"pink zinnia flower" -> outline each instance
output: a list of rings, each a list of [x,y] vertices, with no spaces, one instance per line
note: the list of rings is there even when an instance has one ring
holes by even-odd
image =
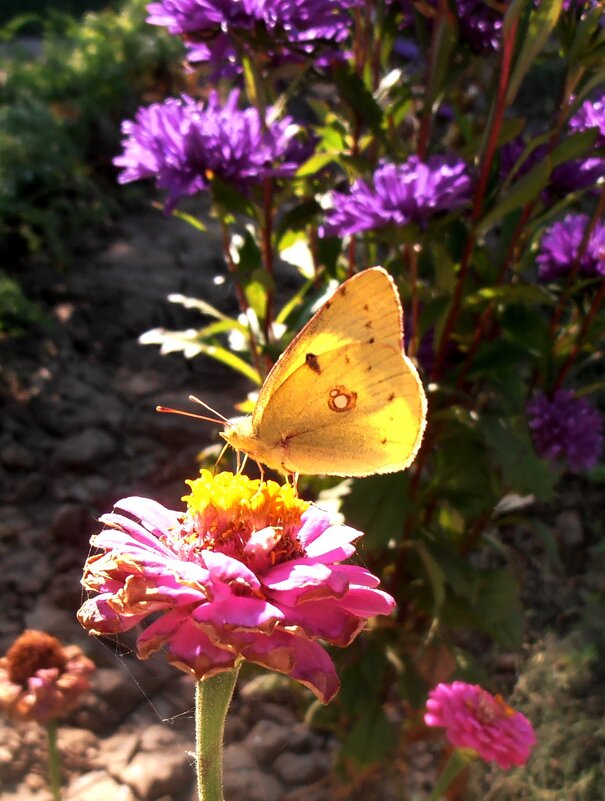
[[[164,646],[169,662],[200,679],[234,668],[243,658],[288,675],[309,687],[324,702],[330,701],[340,686],[331,660],[317,639],[345,647],[355,638],[371,615],[391,613],[395,600],[377,588],[379,580],[362,567],[339,564],[356,551],[352,543],[362,533],[344,525],[332,525],[326,513],[297,497],[293,488],[224,472],[215,476],[203,469],[199,479],[187,482],[191,488],[185,513],[172,511],[151,500],[131,496],[117,503],[117,511],[100,518],[107,527],[90,542],[103,552],[87,559],[82,585],[100,594],[84,603],[77,616],[91,633],[104,635],[129,630],[152,613],[156,617],[138,637],[138,655],[144,659]]]
[[[503,769],[525,764],[536,741],[534,730],[527,718],[507,705],[500,695],[494,696],[479,686],[455,680],[452,684],[438,684],[429,694],[424,721],[429,726],[444,726],[450,742],[457,748],[474,750],[485,761],[494,761]]]
[[[13,720],[33,721],[46,725],[69,712],[78,704],[80,697],[90,686],[88,678],[96,667],[76,645],[63,646],[55,637],[42,631],[26,630],[15,641],[0,662],[0,710]]]

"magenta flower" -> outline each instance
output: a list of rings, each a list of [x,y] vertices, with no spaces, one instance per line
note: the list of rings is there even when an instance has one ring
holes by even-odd
[[[360,4],[360,0],[162,0],[148,5],[148,23],[167,27],[170,33],[183,36],[189,49],[191,62],[208,62],[218,67],[237,69],[241,50],[255,51],[265,59],[284,61],[300,61],[306,58],[329,57],[342,57],[338,47],[349,37],[352,19],[347,9]]]
[[[318,640],[345,647],[357,636],[370,616],[392,612],[394,598],[377,588],[379,580],[364,568],[340,563],[356,551],[352,543],[362,533],[345,525],[331,525],[327,513],[296,497],[292,486],[251,480],[245,476],[222,473],[215,476],[203,469],[201,477],[192,482],[185,513],[170,510],[151,500],[133,497],[119,501],[114,512],[100,518],[106,527],[90,541],[102,553],[90,556],[84,568],[83,587],[98,594],[85,602],[77,615],[81,623],[93,634],[112,634],[130,629],[153,614],[154,619],[137,638],[138,655],[144,659],[164,646],[169,662],[200,679],[233,669],[243,658],[289,676],[308,686],[323,702],[329,702],[340,686],[331,659]]]
[[[579,253],[590,218],[584,214],[568,214],[560,221],[555,223],[546,230],[542,237],[536,261],[539,267],[540,280],[549,281],[555,280],[567,274],[573,269]],[[590,277],[605,276],[605,224],[598,222],[593,229],[579,261],[578,268],[582,275]]]
[[[585,398],[578,398],[572,390],[557,390],[552,398],[540,393],[535,396],[528,405],[529,425],[535,449],[540,456],[559,466],[567,463],[572,470],[579,471],[592,468],[599,460],[603,447],[603,417]]]
[[[289,158],[298,129],[289,116],[279,120],[273,118],[273,109],[268,109],[268,125],[264,130],[257,108],[238,109],[239,92],[235,90],[229,94],[226,104],[221,104],[217,93],[213,91],[205,105],[185,96],[180,99],[170,99],[138,110],[135,121],[123,122],[123,153],[114,159],[114,165],[123,168],[117,180],[122,183],[153,177],[160,189],[168,190],[166,210],[171,211],[182,197],[193,195],[207,189],[214,175],[244,192],[267,177],[292,174],[299,164]]]
[[[412,222],[423,225],[434,215],[452,210],[464,204],[470,198],[471,182],[465,162],[453,156],[432,156],[425,163],[413,155],[403,164],[383,163],[374,173],[373,186],[360,179],[354,181],[349,193],[332,192],[332,206],[319,230],[321,236],[341,236],[392,225],[400,226]]]
[[[514,710],[498,695],[494,696],[479,686],[455,680],[452,684],[440,684],[430,691],[426,706],[425,723],[429,726],[445,727],[448,740],[457,748],[474,750],[478,756],[487,761],[495,761],[502,769],[509,769],[513,766],[526,764],[536,740],[534,730],[528,719],[521,713]]]

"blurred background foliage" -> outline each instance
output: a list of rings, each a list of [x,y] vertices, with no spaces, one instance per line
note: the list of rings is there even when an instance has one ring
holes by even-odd
[[[183,80],[179,68],[182,49],[178,41],[161,30],[145,25],[145,3],[140,0],[129,1],[77,18],[59,12],[61,4],[44,4],[45,15],[36,20],[40,27],[40,38],[19,38],[19,31],[32,19],[24,14],[5,25],[3,46],[0,52],[0,257],[7,270],[18,270],[19,259],[34,254],[59,266],[65,266],[82,231],[102,228],[128,200],[129,194],[117,191],[111,159],[118,147],[121,120],[133,112],[142,100],[155,100],[178,90]]]

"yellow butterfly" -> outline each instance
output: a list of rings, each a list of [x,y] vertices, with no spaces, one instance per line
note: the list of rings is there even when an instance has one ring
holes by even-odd
[[[252,416],[230,419],[221,435],[233,448],[246,454],[257,462],[287,474],[320,474],[357,477],[403,470],[412,462],[419,448],[426,421],[426,397],[415,366],[403,352],[403,319],[400,299],[394,282],[384,268],[374,267],[361,272],[344,282],[295,337],[273,367],[262,386]]]

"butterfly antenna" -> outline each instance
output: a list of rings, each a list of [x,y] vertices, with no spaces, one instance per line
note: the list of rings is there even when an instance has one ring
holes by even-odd
[[[187,397],[193,402],[197,403],[203,407],[217,416],[221,420],[225,423],[229,423],[229,419],[202,400],[192,394]]]
[[[223,426],[225,425],[225,419],[217,419],[185,411],[159,405],[155,407],[157,412],[175,414],[193,418],[209,422]]]

